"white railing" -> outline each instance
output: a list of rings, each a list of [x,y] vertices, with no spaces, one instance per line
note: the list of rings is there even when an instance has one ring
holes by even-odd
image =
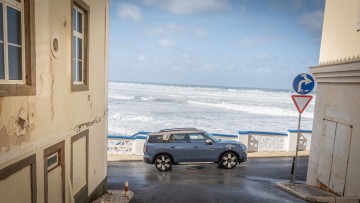
[[[297,130],[288,130],[288,133],[269,132],[253,131],[239,131],[238,135],[218,134],[212,134],[216,137],[223,140],[234,140],[239,141],[243,143],[247,146],[249,152],[261,152],[284,151],[295,151],[296,149]],[[143,146],[146,140],[148,132],[139,132],[131,136],[122,136],[108,135],[108,155],[143,155]],[[300,130],[299,145],[299,151],[309,151],[310,149],[311,137],[312,131]]]

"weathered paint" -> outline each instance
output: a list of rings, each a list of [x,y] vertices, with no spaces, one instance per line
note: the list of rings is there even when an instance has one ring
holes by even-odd
[[[31,49],[36,57],[34,59],[36,80],[36,94],[24,94],[24,96],[5,96],[7,91],[13,91],[13,88],[4,89],[4,93],[0,93],[0,170],[19,161],[24,157],[34,153],[38,159],[36,173],[38,177],[36,183],[39,189],[37,202],[44,202],[44,165],[42,160],[44,150],[58,142],[65,141],[65,192],[65,199],[68,203],[73,195],[69,185],[70,173],[71,138],[78,133],[88,130],[88,147],[92,152],[86,155],[89,159],[87,169],[92,172],[85,196],[90,195],[106,177],[107,173],[106,166],[107,105],[108,37],[108,28],[109,0],[82,0],[90,7],[89,18],[89,57],[89,79],[89,90],[73,92],[70,85],[71,77],[71,39],[72,35],[71,14],[72,1],[68,0],[57,1],[39,0],[27,0],[33,4],[34,32],[32,36],[34,40]],[[58,42],[58,46],[53,48],[54,35]],[[17,193],[10,190],[9,194]],[[29,93],[35,93],[32,89]],[[53,50],[58,52],[53,54]],[[0,185],[4,183],[0,180]],[[59,177],[50,177],[56,179]]]

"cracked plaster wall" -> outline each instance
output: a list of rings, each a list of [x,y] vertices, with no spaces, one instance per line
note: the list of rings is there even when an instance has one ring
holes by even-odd
[[[71,8],[71,1],[55,1],[39,0],[35,2],[35,22],[36,30],[35,34],[36,66],[36,96],[0,97],[0,154],[8,151],[21,145],[38,140],[42,140],[60,133],[73,130],[75,132],[80,129],[91,128],[102,122],[101,129],[106,125],[107,107],[106,99],[107,95],[107,66],[107,53],[105,21],[105,5],[108,1],[98,1],[88,0],[84,1],[92,8],[102,8],[100,9],[92,9],[90,13],[91,24],[89,32],[89,71],[89,91],[77,92],[71,92],[70,82],[71,78],[71,17],[69,8]],[[51,51],[51,39],[55,34],[59,42],[59,54],[55,57]]]

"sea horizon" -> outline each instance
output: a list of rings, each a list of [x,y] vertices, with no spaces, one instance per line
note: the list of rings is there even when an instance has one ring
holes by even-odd
[[[145,82],[125,81],[118,81],[110,80],[107,82],[122,83],[127,83],[132,84],[130,83],[137,84],[142,84],[157,85],[170,86],[189,87],[197,87],[212,88],[231,89],[238,89],[257,90],[267,90],[278,91],[291,92],[295,93],[295,91],[291,89],[279,88],[275,88],[255,87],[248,87],[236,86],[216,85],[211,85],[197,84],[193,84],[173,83],[163,83],[149,82]],[[314,94],[317,92],[315,91],[311,92]]]

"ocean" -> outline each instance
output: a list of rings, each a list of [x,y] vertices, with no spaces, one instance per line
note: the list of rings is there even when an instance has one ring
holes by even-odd
[[[153,84],[139,83],[109,82],[108,103],[109,123],[108,128],[109,134],[126,135],[131,135],[139,131],[154,132],[166,128],[193,127],[202,129],[212,133],[235,134],[239,131],[254,131],[285,132],[290,129],[297,129],[298,119],[298,112],[291,98],[293,91],[287,90],[244,88],[224,87],[217,87],[186,85]],[[311,130],[312,126],[315,98],[315,94],[313,99],[302,115],[301,126],[301,130]]]

